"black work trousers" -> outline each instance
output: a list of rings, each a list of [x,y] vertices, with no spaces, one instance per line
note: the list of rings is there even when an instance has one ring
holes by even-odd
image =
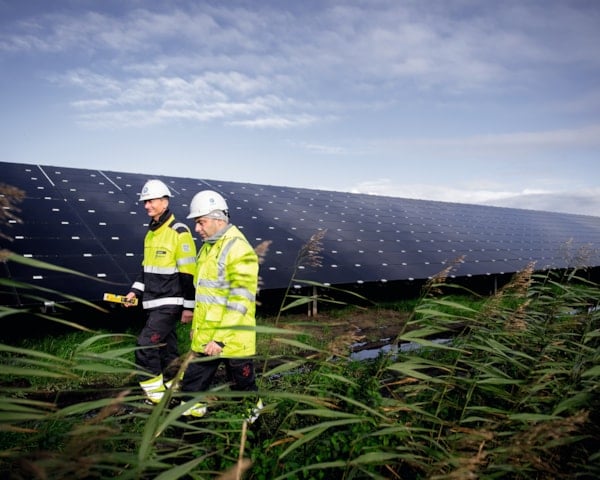
[[[221,363],[225,365],[227,377],[231,384],[231,390],[238,391],[257,391],[254,366],[252,359],[213,357],[207,356],[203,354],[196,354],[203,359],[197,362],[191,362],[188,366],[184,374],[181,384],[181,390],[185,392],[199,392],[208,390],[213,379]]]
[[[147,317],[145,325],[137,338],[137,343],[138,347],[145,347],[136,350],[135,354],[136,364],[141,368],[154,376],[157,376],[165,372],[168,366],[179,357],[176,329],[177,325],[181,318],[182,310],[182,306],[166,306],[146,311]]]

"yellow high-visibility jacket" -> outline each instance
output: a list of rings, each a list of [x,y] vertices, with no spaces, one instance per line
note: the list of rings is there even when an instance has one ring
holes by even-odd
[[[259,264],[257,255],[245,237],[237,227],[230,224],[211,238],[205,241],[199,251],[194,282],[196,289],[195,305],[192,326],[191,349],[197,352],[203,352],[205,345],[211,341],[219,342],[223,348],[222,357],[247,357],[255,354],[256,350],[255,314]]]
[[[195,268],[196,252],[195,244],[189,228],[185,224],[176,222],[174,215],[167,210],[158,222],[151,222],[144,241],[144,257],[142,265],[142,271],[130,289],[143,299],[142,305],[145,310],[163,306],[182,305],[184,309],[194,309],[194,290],[193,277]]]

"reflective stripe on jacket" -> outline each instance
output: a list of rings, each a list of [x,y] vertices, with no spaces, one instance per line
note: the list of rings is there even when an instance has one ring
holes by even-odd
[[[185,224],[175,222],[174,214],[169,214],[164,222],[157,228],[148,230],[144,242],[144,257],[142,265],[142,272],[132,287],[136,294],[143,295],[142,305],[144,309],[157,308],[163,306],[181,305],[187,309],[194,309],[194,295],[193,276],[195,268],[196,247],[189,228]]]
[[[230,224],[218,234],[219,238],[212,242],[206,241],[199,250],[196,273],[194,279],[196,287],[196,301],[192,325],[192,350],[202,353],[205,345],[211,341],[220,342],[223,346],[222,357],[247,357],[255,354],[256,350],[255,315],[257,286],[258,282],[258,256],[238,228]]]

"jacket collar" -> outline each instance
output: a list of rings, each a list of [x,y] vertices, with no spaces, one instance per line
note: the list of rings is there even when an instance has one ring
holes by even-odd
[[[225,227],[220,230],[210,237],[208,237],[203,241],[206,243],[213,244],[220,240],[232,226],[232,224],[227,224]]]
[[[169,209],[167,208],[159,218],[157,222],[153,219],[152,218],[149,224],[149,230],[154,231],[158,229],[163,225],[170,219],[171,213]]]

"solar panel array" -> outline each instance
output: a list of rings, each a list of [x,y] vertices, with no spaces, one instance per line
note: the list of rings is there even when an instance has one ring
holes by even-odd
[[[20,188],[26,192],[26,199],[18,205],[23,223],[13,222],[1,230],[14,240],[0,239],[0,246],[25,256],[82,272],[92,278],[80,278],[64,272],[40,269],[12,262],[4,263],[0,276],[96,301],[101,300],[103,292],[125,293],[140,269],[148,217],[137,197],[143,185],[149,178],[159,178],[169,186],[173,194],[170,207],[180,221],[186,221],[193,229],[193,222],[185,219],[192,196],[202,189],[214,189],[228,200],[232,222],[240,228],[254,247],[264,241],[272,241],[261,266],[262,290],[286,288],[293,276],[331,285],[345,285],[402,280],[424,280],[439,273],[460,257],[465,256],[453,275],[457,277],[504,274],[519,271],[534,261],[537,269],[570,267],[575,265],[600,266],[600,217],[430,201],[287,187],[49,166],[0,162],[0,182]],[[298,253],[317,232],[323,232],[320,267],[295,266]],[[23,303],[22,290],[0,296],[1,304]]]

